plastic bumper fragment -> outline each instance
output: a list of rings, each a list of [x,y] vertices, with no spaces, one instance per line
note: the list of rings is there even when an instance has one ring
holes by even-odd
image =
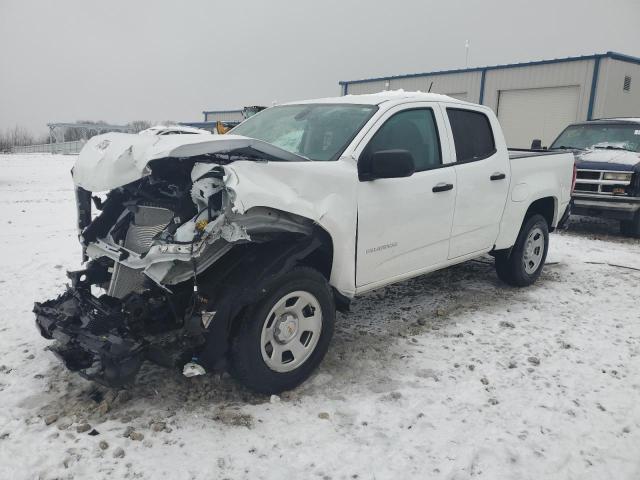
[[[64,294],[53,300],[35,304],[33,310],[36,315],[36,323],[43,337],[56,340],[55,344],[48,348],[61,359],[68,369],[77,372],[86,378],[108,386],[120,386],[133,380],[145,359],[146,341],[136,339],[124,326],[124,320],[118,310],[108,303],[94,297],[87,291],[70,288]]]

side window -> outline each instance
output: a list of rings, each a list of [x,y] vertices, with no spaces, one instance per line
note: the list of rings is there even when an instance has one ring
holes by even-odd
[[[465,162],[484,159],[496,152],[494,138],[489,120],[486,115],[476,111],[447,108],[447,113],[452,130],[458,162]]]
[[[427,170],[442,165],[439,137],[434,115],[432,109],[413,109],[400,112],[389,118],[375,134],[366,149],[370,152],[398,149],[407,150],[412,154],[414,160],[416,172]]]

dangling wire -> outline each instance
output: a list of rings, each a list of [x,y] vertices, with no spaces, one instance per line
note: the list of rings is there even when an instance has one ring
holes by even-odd
[[[195,311],[197,304],[198,294],[197,267],[196,260],[193,255],[195,243],[199,240],[201,236],[201,232],[196,232],[190,246],[190,252],[191,262],[193,273],[193,283],[194,281],[193,290],[191,310],[191,316]]]

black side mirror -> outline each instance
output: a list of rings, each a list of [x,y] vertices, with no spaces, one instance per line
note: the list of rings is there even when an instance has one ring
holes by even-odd
[[[541,139],[533,139],[531,145],[531,150],[541,150],[542,148],[542,144]]]
[[[396,150],[383,150],[363,155],[358,163],[359,179],[365,181],[388,178],[398,178],[411,176],[415,171],[415,167],[414,160],[411,153],[407,150],[394,149]]]

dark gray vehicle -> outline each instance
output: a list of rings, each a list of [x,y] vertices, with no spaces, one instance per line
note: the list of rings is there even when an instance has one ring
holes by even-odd
[[[620,220],[621,232],[626,235],[640,238],[640,118],[615,118],[576,123],[567,127],[550,146],[552,150],[573,150],[576,156],[577,177],[573,197],[572,214]]]

